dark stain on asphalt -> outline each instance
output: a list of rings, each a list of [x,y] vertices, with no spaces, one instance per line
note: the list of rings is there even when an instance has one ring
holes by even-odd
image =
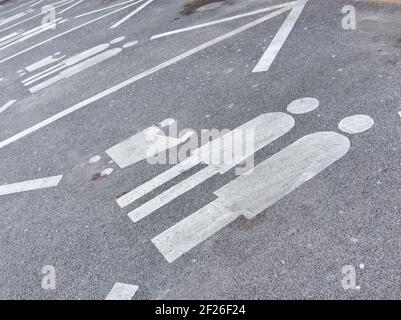
[[[184,5],[183,9],[179,12],[183,15],[189,15],[195,12],[195,11],[203,6],[213,3],[218,2],[222,2],[226,3],[233,4],[234,0],[192,0],[190,1]]]
[[[95,181],[101,178],[102,178],[101,173],[96,173],[92,175],[90,180],[93,181]]]

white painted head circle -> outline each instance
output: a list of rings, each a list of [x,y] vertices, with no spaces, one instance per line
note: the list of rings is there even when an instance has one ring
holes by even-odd
[[[306,97],[308,98],[303,98],[295,100],[290,103],[287,108],[287,111],[293,114],[304,114],[312,111],[319,107],[319,103],[318,99]]]
[[[374,120],[370,117],[366,115],[353,115],[355,116],[350,116],[343,119],[339,122],[338,128],[342,131],[349,134],[355,134],[363,132],[371,128],[374,124]]]

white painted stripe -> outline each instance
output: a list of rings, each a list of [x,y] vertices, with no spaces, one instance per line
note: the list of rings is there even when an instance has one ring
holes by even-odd
[[[39,0],[35,3],[30,5],[30,7],[36,6],[37,5],[43,2],[45,0]]]
[[[26,19],[20,21],[7,27],[0,30],[0,32],[2,32],[14,27],[23,23],[27,21],[29,21],[39,16],[45,15],[49,13],[45,12],[43,13],[41,12],[37,14]],[[65,4],[60,4],[54,7],[57,9]]]
[[[259,14],[277,9],[285,7],[290,7],[299,2],[297,1],[293,1],[286,3],[272,6],[257,10],[237,15],[230,17],[217,20],[201,24],[193,26],[175,30],[156,35],[152,36],[151,39],[156,39],[176,34],[193,30],[210,26],[230,21],[250,16]]]
[[[1,26],[8,23],[20,18],[26,15],[26,13],[24,12],[17,14],[8,18],[0,20],[0,26]]]
[[[302,12],[308,0],[298,0],[298,5],[294,6],[286,19],[276,34],[268,48],[265,52],[262,57],[253,70],[253,72],[263,72],[268,71],[276,57],[280,51],[283,45],[291,32]]]
[[[57,24],[62,18],[58,18],[52,23],[46,25],[42,25],[28,31],[20,35],[19,36],[16,40],[1,47],[0,50],[1,51],[16,44],[20,43],[32,37],[42,33],[49,30],[50,29],[54,28]]]
[[[61,57],[57,58],[56,58],[52,55],[50,55],[24,68],[28,71],[31,72],[32,72],[42,68],[58,61],[62,59]]]
[[[24,192],[29,191],[46,188],[54,187],[58,185],[60,181],[63,176],[59,175],[57,176],[43,178],[34,180],[30,180],[16,183],[5,185],[0,186],[0,196],[5,195]]]
[[[85,0],[80,0],[70,6],[60,11],[59,14],[61,14],[69,10],[83,2]]]
[[[173,58],[122,82],[79,103],[60,112],[38,123],[33,126],[18,133],[0,142],[0,149],[10,144],[19,140],[24,137],[33,133],[48,125],[53,123],[58,120],[89,105],[94,102],[115,92],[144,78],[168,67],[201,51],[225,40],[277,16],[288,10],[289,9],[285,8],[272,13],[240,27],[232,31],[200,45]]]
[[[29,85],[58,71],[66,67],[68,67],[78,63],[99,53],[105,50],[111,46],[108,44],[102,44],[79,53],[71,57],[66,59],[58,64],[48,69],[30,77],[24,80],[25,85]]]
[[[140,186],[117,200],[118,204],[126,206],[143,196],[144,191],[152,191],[151,187],[157,187],[166,182],[166,178],[173,178],[187,169],[201,162],[205,164],[209,164],[210,169],[207,172],[211,175],[203,174],[204,180],[192,176],[180,183],[181,186],[171,188],[132,212],[130,216],[135,222],[153,212],[195,186],[194,181],[200,183],[217,173],[223,174],[231,169],[245,160],[255,152],[276,140],[291,130],[295,123],[294,119],[290,115],[283,113],[277,112],[263,114],[245,123],[237,128],[206,144],[194,151],[192,157],[187,159],[183,164],[179,164],[166,172],[146,183],[145,186]],[[232,147],[234,138],[240,136],[249,131],[255,136],[252,147],[248,149],[245,143],[236,150],[229,151],[233,156],[226,164],[223,159],[224,149],[224,142],[230,141],[229,147]],[[212,159],[218,159],[214,164]],[[233,151],[240,154],[233,154]]]
[[[131,300],[137,291],[139,287],[136,285],[127,284],[121,283],[115,283],[113,287],[110,292],[105,299],[106,300]]]
[[[95,13],[107,10],[111,8],[120,6],[127,3],[131,3],[131,5],[134,5],[144,1],[145,0],[140,0],[138,1],[134,0],[131,0],[124,2],[107,7],[100,9],[89,12],[75,16],[75,18],[79,18],[85,16]],[[136,1],[133,3],[131,2]]]
[[[56,72],[65,68],[65,66],[63,63],[59,63],[49,68],[30,77],[23,80],[22,83],[26,86],[28,86],[35,82],[36,82]]]
[[[32,0],[28,2],[27,2],[16,7],[10,9],[6,11],[0,13],[0,16],[12,11],[16,10],[17,9],[27,5],[37,0]]]
[[[0,46],[2,42],[14,37],[20,34],[18,32],[14,32],[14,33],[8,35],[1,38],[0,39]]]
[[[152,239],[152,241],[168,262],[172,262],[229,224],[242,214],[250,220],[302,185],[343,157],[348,151],[351,145],[347,137],[334,132],[319,132],[303,137],[255,167],[253,174],[241,176],[227,184],[215,192],[218,199],[194,213]]]
[[[99,17],[73,28],[47,39],[34,45],[23,50],[8,57],[1,60],[0,59],[0,64],[10,60],[25,53],[30,51],[47,43],[52,41],[53,40],[63,36],[77,30],[86,26],[92,23],[102,19],[108,16],[123,10],[133,5],[134,4],[130,4],[130,5],[123,7],[103,15]]]
[[[186,159],[172,168],[163,172],[163,173],[155,177],[148,181],[126,194],[117,199],[117,203],[122,209],[148,193],[178,176],[182,173],[186,171],[200,163],[200,161],[195,157],[191,157]]]
[[[213,202],[194,213],[168,229],[151,240],[156,247],[169,263],[171,263],[184,254],[213,235],[238,218],[239,213],[231,210],[229,207],[224,207],[220,202]]]
[[[71,67],[64,70],[57,75],[37,85],[30,88],[29,91],[33,93],[37,92],[63,79],[68,78],[89,68],[94,66],[115,56],[119,54],[123,50],[120,48],[113,48],[94,56],[79,63]]]
[[[136,14],[142,10],[154,1],[155,0],[149,0],[143,4],[136,9],[132,12],[116,23],[111,26],[110,29],[113,29],[119,26],[126,21]]]
[[[10,100],[10,101],[6,103],[6,104],[1,107],[0,108],[0,113],[4,112],[6,110],[16,102],[16,100]]]
[[[132,211],[128,215],[133,222],[137,222],[144,218],[155,211],[160,208],[197,186],[211,177],[217,173],[216,168],[209,166],[205,168],[189,177],[182,182],[174,186]]]

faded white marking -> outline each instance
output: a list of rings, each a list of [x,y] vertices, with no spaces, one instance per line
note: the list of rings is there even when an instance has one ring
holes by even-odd
[[[60,11],[59,14],[61,14],[69,10],[83,2],[85,0],[80,0],[70,6]]]
[[[297,0],[298,4],[294,6],[286,19],[279,30],[276,34],[268,48],[265,52],[262,57],[253,70],[253,72],[264,72],[268,70],[271,66],[286,40],[291,32],[302,12],[308,0]]]
[[[110,44],[115,44],[120,42],[124,40],[125,40],[125,36],[121,36],[121,37],[116,38],[111,41],[110,40]]]
[[[115,283],[113,287],[110,292],[105,299],[106,300],[131,300],[137,291],[139,287],[136,285],[127,284],[121,283]]]
[[[123,48],[127,48],[135,46],[137,43],[138,45],[138,41],[130,41],[132,42],[128,42],[123,45]]]
[[[152,68],[138,74],[114,86],[78,103],[38,123],[0,142],[0,149],[6,146],[51,124],[60,119],[89,105],[94,102],[120,90],[144,78],[168,67],[197,53],[201,51],[234,36],[254,27],[288,10],[287,8],[269,14],[242,26],[230,32],[202,44],[179,55]],[[9,57],[5,60],[0,61],[0,63],[9,60]]]
[[[156,39],[176,34],[193,30],[210,26],[230,21],[246,17],[263,13],[277,9],[279,9],[285,7],[291,7],[298,2],[296,1],[286,3],[272,6],[257,10],[234,16],[213,21],[193,26],[175,30],[156,35],[152,36],[151,39]]]
[[[15,37],[19,35],[19,33],[17,32],[13,32],[15,33],[12,33],[8,35],[1,38],[0,39],[0,45],[7,40],[8,40]]]
[[[155,0],[149,0],[137,8],[132,12],[111,26],[110,29],[113,29],[119,26],[126,21],[136,14],[142,10],[154,1]]]
[[[1,60],[0,59],[0,64],[10,60],[25,53],[30,51],[47,43],[52,41],[53,40],[63,36],[77,30],[86,26],[92,23],[102,19],[108,16],[123,10],[133,5],[134,4],[129,4],[131,5],[125,6],[123,7],[103,15],[90,21],[84,23],[78,26],[58,34],[45,40],[25,49],[10,56]]]
[[[138,162],[156,155],[159,153],[171,148],[175,147],[189,139],[187,137],[177,138],[166,136],[162,130],[156,126],[152,126],[106,150],[106,152],[120,168],[124,168]],[[148,150],[156,150],[151,155]]]
[[[104,177],[109,175],[115,170],[112,168],[107,168],[103,170],[100,174],[101,177]]]
[[[55,58],[54,55],[52,55],[47,57],[46,57],[24,68],[28,71],[31,72],[32,72],[42,68],[48,65],[56,62],[62,59],[64,57]]]
[[[57,75],[49,79],[30,88],[29,89],[30,92],[33,93],[37,92],[51,85],[56,83],[61,80],[68,78],[89,68],[94,66],[119,54],[123,50],[120,48],[113,48],[115,49],[110,49],[97,55],[90,58],[62,71]]]
[[[202,6],[195,10],[199,12],[205,11],[214,10],[222,6],[223,4],[223,2],[221,1],[217,2],[213,2]]]
[[[152,239],[153,243],[170,263],[214,234],[242,215],[249,219],[253,218],[312,178],[346,154],[350,147],[350,141],[344,136],[334,132],[319,132],[305,136],[255,167],[252,175],[241,176],[214,192],[219,198]]]
[[[18,19],[26,15],[26,13],[24,12],[20,13],[19,13],[13,16],[9,17],[5,19],[0,20],[0,26],[4,25],[8,23]]]
[[[61,19],[62,18],[59,18],[54,21],[54,23],[50,23],[45,25],[41,25],[21,34],[18,35],[16,39],[11,42],[9,40],[6,45],[2,44],[2,46],[0,50],[1,51],[14,45],[22,42],[35,36],[51,29],[54,28]]]
[[[136,0],[130,0],[125,2],[124,2],[107,7],[100,9],[89,12],[75,16],[75,18],[78,18],[103,11],[116,7],[118,7],[124,4],[130,3],[131,5],[129,6],[137,4],[144,1],[145,0],[134,1]],[[132,2],[135,1],[134,3]]]
[[[91,164],[98,162],[101,158],[101,156],[99,155],[97,155],[93,157],[89,160],[90,165]]]
[[[23,192],[29,191],[46,188],[54,187],[58,185],[63,175],[59,175],[57,176],[43,178],[34,180],[30,180],[16,183],[5,185],[0,186],[0,196],[5,195]]]
[[[356,115],[348,117],[347,117],[341,120],[338,126],[340,130],[346,133],[353,134],[360,133],[365,131],[371,128],[374,124],[374,122],[372,118],[366,115]]]
[[[29,4],[37,0],[32,0],[28,2],[27,2],[16,7],[10,9],[1,13],[0,12],[0,16],[1,16],[9,12],[13,11]]]
[[[1,107],[0,108],[0,113],[4,112],[6,110],[16,102],[16,100],[10,100],[10,101],[6,103],[6,104]]]
[[[287,108],[288,112],[292,113],[293,114],[302,114],[310,112],[314,110],[319,107],[319,102],[317,99],[313,98],[302,98],[293,101],[289,104]]]
[[[37,17],[48,14],[47,12],[42,13],[42,12],[39,13],[26,19],[20,21],[7,27],[0,30],[0,32],[2,32],[14,27],[18,25],[22,24],[27,21],[29,21]],[[53,4],[55,9],[56,9],[60,7],[66,5],[63,3],[58,5],[57,6]],[[59,1],[58,3],[60,3]]]

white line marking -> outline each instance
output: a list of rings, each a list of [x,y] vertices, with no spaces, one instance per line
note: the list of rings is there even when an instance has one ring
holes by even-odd
[[[32,7],[38,5],[38,4],[43,2],[45,0],[39,0],[35,3],[30,5],[30,7]]]
[[[68,78],[85,70],[94,66],[115,56],[122,52],[122,48],[113,48],[96,55],[77,64],[60,72],[59,74],[53,77],[30,88],[29,89],[30,92],[33,93],[37,92],[51,85],[56,83],[61,80]]]
[[[110,292],[105,299],[106,300],[131,300],[137,291],[139,287],[136,285],[127,284],[121,283],[115,283],[113,287]]]
[[[156,126],[151,126],[108,149],[106,152],[119,167],[122,168],[129,166],[145,159],[150,158],[162,152],[175,147],[186,141],[190,137],[186,136],[180,138],[170,137],[166,135],[162,129]]]
[[[294,1],[290,2],[261,9],[254,11],[241,14],[234,16],[213,21],[193,26],[185,28],[175,30],[156,35],[152,36],[151,39],[152,40],[172,35],[193,30],[210,26],[230,21],[250,16],[255,15],[266,12],[281,8],[286,7],[292,6],[298,2],[299,1]]]
[[[30,180],[16,183],[5,185],[0,186],[0,196],[5,195],[24,192],[39,189],[54,187],[58,185],[60,181],[63,176],[61,175],[56,176],[44,178],[34,180]]]
[[[279,138],[290,131],[293,127],[295,122],[292,116],[282,113],[269,113],[263,114],[249,121],[237,128],[195,150],[193,157],[208,165],[210,165],[181,182],[160,194],[136,209],[129,213],[129,216],[135,223],[188,191],[218,173],[224,173],[226,172],[251,156],[250,152],[256,152]],[[228,164],[223,162],[215,164],[209,162],[213,159],[225,152],[218,146],[224,146],[224,141],[229,137],[241,136],[245,132],[250,130],[254,133],[255,140],[251,150],[247,150],[243,147],[234,151],[240,153],[234,156]],[[136,200],[138,195],[142,193],[134,190],[118,199],[118,202],[126,204]],[[218,154],[209,154],[213,151]],[[192,163],[197,163],[194,159]],[[139,190],[144,189],[139,186]]]
[[[8,35],[1,38],[0,39],[0,46],[1,44],[1,43],[7,40],[9,40],[9,39],[19,35],[19,33],[17,32],[13,32],[15,33],[12,33]]]
[[[0,12],[0,16],[12,11],[13,11],[19,8],[27,5],[31,3],[36,1],[37,0],[34,0],[27,2],[16,7],[10,9],[1,13]]]
[[[26,13],[24,12],[20,13],[19,13],[13,16],[9,17],[5,19],[0,20],[0,26],[4,25],[15,20],[20,18],[26,15]]]
[[[48,65],[56,62],[62,59],[61,57],[57,58],[53,56],[55,55],[51,55],[49,56],[44,58],[30,65],[25,67],[26,70],[30,72],[32,72],[42,68]]]
[[[58,18],[53,22],[45,25],[41,25],[19,35],[17,39],[12,42],[2,46],[0,50],[1,51],[18,43],[20,43],[32,37],[47,31],[57,25],[57,23],[63,18]]]
[[[16,100],[10,100],[10,101],[6,103],[6,104],[1,107],[0,108],[0,113],[4,112],[6,110],[16,102]]]
[[[43,13],[41,12],[37,14],[26,19],[20,21],[14,24],[0,30],[0,32],[2,32],[14,27],[21,24],[25,22],[33,19],[39,16],[49,14],[45,12]],[[65,5],[64,3],[62,4],[58,4],[60,5],[55,6],[56,9],[60,7]]]
[[[50,124],[68,115],[85,107],[98,100],[111,94],[148,76],[166,68],[199,52],[236,35],[277,16],[288,10],[288,8],[284,8],[246,24],[232,31],[200,45],[175,57],[130,78],[112,87],[74,105],[38,123],[33,126],[18,133],[0,142],[0,149],[12,143],[17,141],[26,136],[33,133]]]
[[[125,48],[129,48],[134,46],[139,43],[138,42],[136,39],[135,41],[131,41],[124,44],[123,46],[124,50]]]
[[[149,193],[153,190],[169,181],[178,176],[182,173],[197,165],[200,161],[194,157],[189,157],[172,168],[165,171],[159,175],[146,182],[133,190],[117,199],[117,202],[120,207],[123,208],[127,206],[143,196]]]
[[[120,6],[127,3],[131,3],[131,5],[137,4],[144,1],[145,0],[140,0],[133,3],[132,2],[136,0],[130,0],[125,2],[124,2],[107,7],[100,9],[89,12],[75,16],[75,18],[79,18],[85,16],[95,13],[107,10],[111,8]]]
[[[268,71],[289,35],[302,12],[308,0],[298,0],[299,4],[295,5],[284,22],[272,41],[268,48],[265,52],[260,60],[253,70],[253,72],[263,72]]]
[[[239,177],[216,191],[217,199],[181,221],[151,240],[168,262],[172,262],[217,232],[242,215],[250,220],[290,193],[344,156],[350,148],[350,141],[344,136],[334,132],[319,132],[305,136],[255,167],[253,174]]]
[[[80,0],[70,6],[60,11],[59,14],[61,14],[69,10],[83,2],[85,0]]]
[[[70,67],[77,63],[94,56],[97,54],[103,52],[111,46],[108,44],[102,44],[79,53],[45,70],[28,78],[23,81],[24,85],[27,86],[50,75],[67,67]]]
[[[136,14],[142,10],[154,1],[155,0],[149,0],[143,4],[136,9],[132,12],[116,23],[111,26],[110,29],[113,29],[119,26],[126,21]]]
[[[0,60],[0,64],[10,60],[20,55],[30,51],[40,46],[60,37],[70,33],[77,30],[90,24],[106,17],[113,14],[123,10],[133,5],[134,4],[130,4],[130,5],[123,7],[103,15],[99,17],[73,28],[54,36],[36,44],[23,50],[8,57],[4,59]]]

